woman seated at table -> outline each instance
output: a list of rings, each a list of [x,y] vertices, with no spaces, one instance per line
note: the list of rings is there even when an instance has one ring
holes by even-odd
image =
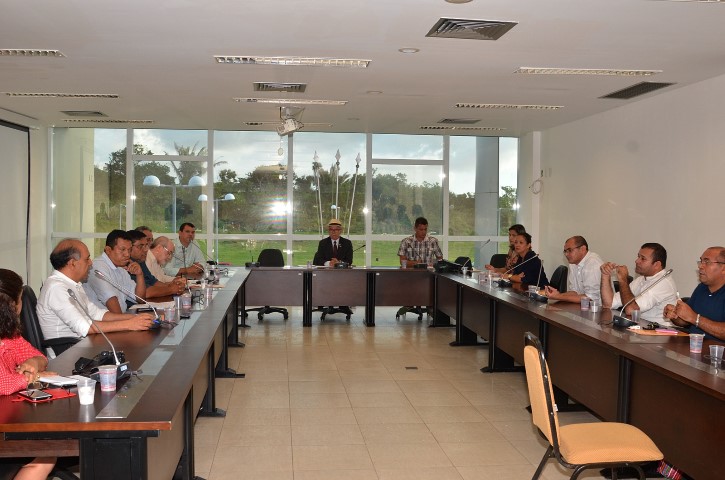
[[[518,234],[514,239],[514,249],[519,259],[510,273],[503,276],[503,278],[509,280],[514,283],[519,283],[529,285],[537,285],[540,289],[549,284],[547,277],[543,269],[543,264],[536,254],[531,248],[531,235],[527,233]]]
[[[497,268],[489,264],[485,264],[484,268],[490,271],[501,273],[507,272],[509,270],[520,260],[514,248],[514,240],[517,235],[526,233],[524,225],[516,224],[509,227],[508,231],[509,243],[510,244],[508,254],[507,254],[505,266]]]
[[[11,270],[0,269],[0,395],[9,395],[21,390],[28,388],[28,384],[35,382],[44,371],[48,362],[45,356],[29,344],[21,335],[21,325],[19,317],[22,306],[21,298],[23,283],[21,277]],[[55,457],[39,457],[37,458],[0,458],[0,478],[4,479],[13,474],[15,480],[46,479],[55,465]]]

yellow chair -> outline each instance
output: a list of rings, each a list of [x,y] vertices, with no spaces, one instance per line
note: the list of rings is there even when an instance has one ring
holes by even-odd
[[[641,480],[646,479],[640,464],[661,460],[664,456],[654,443],[644,432],[629,424],[610,422],[575,424],[559,427],[556,405],[553,400],[553,390],[549,371],[539,339],[530,332],[526,332],[524,352],[525,367],[532,412],[532,421],[549,442],[549,446],[542,459],[532,479],[538,479],[547,461],[554,456],[564,467],[575,469],[570,478],[575,480],[585,469],[596,468],[610,468],[612,472],[612,479],[617,480],[617,467],[630,467],[636,469]]]

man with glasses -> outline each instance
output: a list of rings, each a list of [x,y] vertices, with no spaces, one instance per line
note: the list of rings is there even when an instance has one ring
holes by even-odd
[[[176,281],[185,284],[185,280],[181,277],[169,275],[164,271],[163,267],[172,260],[176,248],[173,242],[168,237],[163,236],[156,238],[151,244],[146,259],[146,264],[150,271],[159,281],[166,282]]]
[[[645,321],[661,323],[669,326],[669,321],[664,320],[664,309],[667,304],[674,304],[677,298],[677,289],[674,281],[671,276],[661,279],[667,274],[665,270],[667,257],[667,253],[664,247],[657,243],[646,243],[641,246],[635,261],[635,271],[639,276],[630,283],[627,265],[618,265],[612,262],[606,262],[600,267],[601,273],[601,293],[603,306],[617,309],[627,304],[624,314],[630,314],[635,310],[639,310],[641,319]],[[612,284],[612,280],[618,280],[620,291],[615,293]]]
[[[334,267],[339,262],[344,262],[351,266],[353,259],[353,246],[350,240],[341,237],[342,229],[342,225],[338,219],[332,219],[328,224],[328,230],[329,236],[319,242],[318,248],[313,261],[313,265]]]
[[[706,249],[698,261],[698,276],[700,283],[695,289],[687,303],[679,299],[665,307],[665,316],[678,326],[688,327],[691,333],[705,334],[707,338],[725,341],[725,247],[716,246]]]
[[[131,260],[139,264],[143,275],[137,275],[132,274],[131,277],[135,282],[141,276],[143,277],[146,287],[146,296],[151,298],[172,295],[177,295],[183,293],[184,287],[182,284],[175,282],[163,282],[153,275],[146,263],[149,250],[148,237],[138,230],[132,230],[127,232],[132,240],[131,253],[130,251]]]
[[[581,236],[573,236],[566,240],[563,252],[569,264],[568,269],[567,292],[559,292],[555,287],[545,286],[546,293],[549,298],[568,302],[579,303],[582,297],[587,297],[594,300],[600,300],[601,266],[604,262],[599,255],[588,250],[588,242]]]

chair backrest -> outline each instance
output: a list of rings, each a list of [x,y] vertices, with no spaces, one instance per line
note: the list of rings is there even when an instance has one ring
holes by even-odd
[[[33,347],[42,352],[44,351],[43,346],[44,339],[42,333],[36,311],[37,302],[37,298],[33,290],[30,286],[25,285],[23,288],[21,317],[22,329],[22,335]]]
[[[557,267],[552,275],[550,282],[550,285],[558,290],[558,291],[563,292],[567,290],[567,286],[568,268],[566,265],[561,265]]]
[[[559,455],[558,435],[559,429],[558,417],[553,399],[553,389],[549,371],[539,339],[530,332],[525,332],[524,362],[532,413],[532,420],[536,427],[542,432],[553,447],[555,454]]]
[[[470,257],[464,256],[460,256],[455,259],[454,263],[458,264],[464,267],[471,267],[472,263]]]
[[[620,290],[619,281],[617,280],[613,280],[613,288],[614,292],[619,292]],[[628,275],[628,284],[632,282],[633,281],[633,277],[630,275]]]
[[[284,267],[285,263],[283,255],[281,250],[277,249],[263,249],[260,253],[258,257],[258,261],[261,267]]]
[[[493,255],[492,256],[489,263],[495,268],[501,268],[505,267],[506,263],[507,255],[498,253]]]

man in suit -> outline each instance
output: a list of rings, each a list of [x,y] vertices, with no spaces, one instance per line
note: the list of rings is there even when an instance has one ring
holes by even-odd
[[[353,247],[351,241],[341,237],[342,229],[342,225],[338,219],[332,219],[328,224],[328,230],[329,236],[319,242],[318,249],[314,257],[313,265],[334,267],[339,262],[344,262],[350,265],[353,260]]]

